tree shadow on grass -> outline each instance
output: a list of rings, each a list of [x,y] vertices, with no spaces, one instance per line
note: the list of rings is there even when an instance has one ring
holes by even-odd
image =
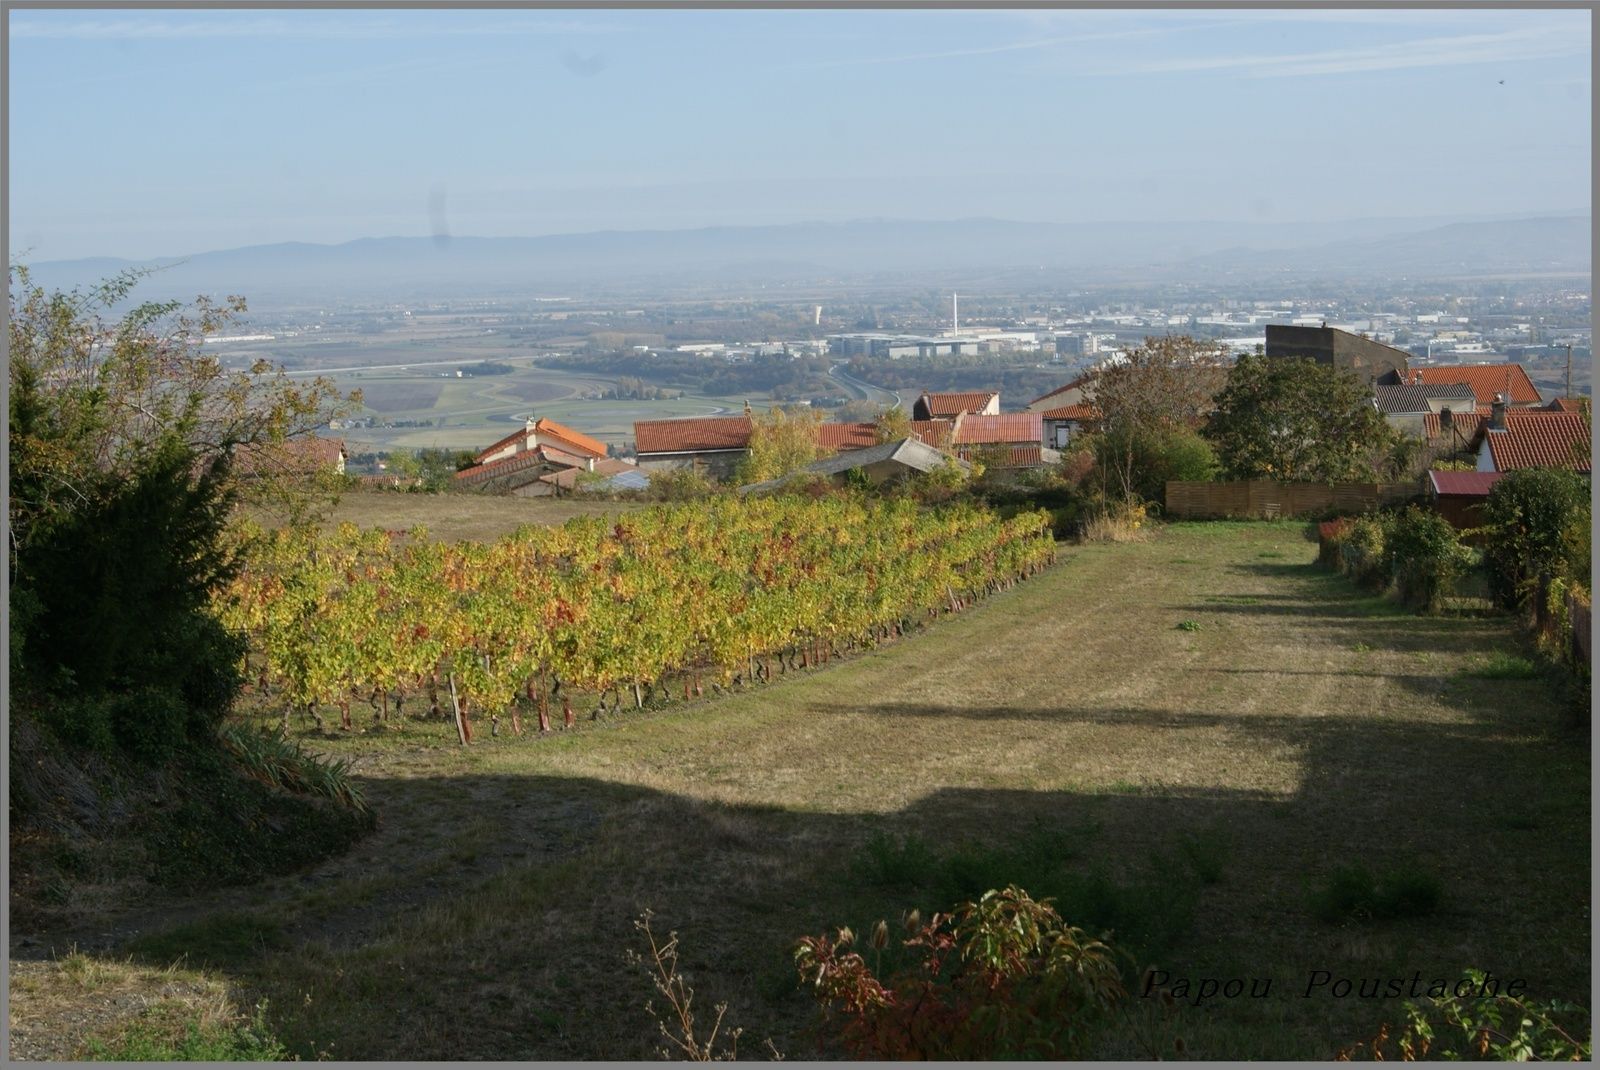
[[[385,821],[370,843],[255,900],[197,905],[160,932],[107,952],[161,965],[190,940],[227,950],[212,966],[244,991],[269,998],[275,1029],[303,1051],[330,1050],[335,1058],[642,1058],[651,1055],[654,1028],[643,1012],[649,986],[621,958],[638,940],[631,920],[650,907],[661,931],[677,930],[701,1006],[729,999],[734,1021],[802,1056],[815,1010],[787,958],[798,935],[952,906],[938,899],[963,872],[981,883],[1015,879],[1062,897],[1089,920],[1113,918],[1126,940],[1176,975],[1229,971],[1293,978],[1310,970],[1458,972],[1465,964],[1517,972],[1538,992],[1587,999],[1587,756],[1529,730],[1531,719],[1506,709],[1481,721],[1449,724],[1330,711],[1295,716],[1271,712],[1190,712],[1171,709],[969,708],[890,703],[864,710],[819,706],[810,712],[908,721],[982,719],[1001,737],[1022,724],[1070,754],[1088,729],[1105,764],[1062,774],[1054,787],[1035,790],[963,782],[981,771],[946,765],[943,779],[888,814],[829,804],[819,788],[816,811],[721,801],[584,777],[461,774],[364,782]],[[1314,920],[1307,897],[1338,865],[1426,870],[1445,884],[1445,907],[1434,917],[1344,929]],[[1324,1058],[1343,1040],[1369,1034],[1389,1009],[1285,998],[1264,1005],[1233,1004],[1204,1012],[1250,1035],[1280,1038],[1284,1054]],[[881,880],[864,864],[873,843],[902,844],[923,842],[930,860]],[[1203,883],[1183,852],[1206,836],[1219,844],[1217,880]],[[1292,763],[1296,778],[1282,789],[1249,788],[1254,762]],[[837,776],[865,775],[880,759],[840,739]],[[1149,760],[1158,741],[1176,764]],[[1240,1054],[1221,1039],[1210,1057]],[[1209,756],[1196,767],[1176,761],[1189,753]],[[365,893],[361,878],[392,878]]]

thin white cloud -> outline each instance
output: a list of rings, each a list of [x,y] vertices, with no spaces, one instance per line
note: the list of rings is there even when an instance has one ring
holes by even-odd
[[[274,17],[233,17],[177,19],[131,15],[107,18],[12,16],[10,31],[12,39],[132,40],[170,40],[238,38],[346,39],[351,40],[480,36],[613,33],[628,29],[622,22],[572,19],[508,19],[503,17],[469,22],[443,22],[433,19],[294,18]]]
[[[1543,26],[1492,34],[1477,34],[1430,38],[1363,47],[1290,54],[1254,54],[1135,62],[1101,70],[1097,73],[1141,74],[1235,72],[1254,78],[1298,77],[1458,65],[1516,62],[1586,54],[1589,49],[1588,36],[1574,36],[1563,27]]]
[[[918,62],[989,55],[1042,49],[1079,43],[1145,37],[1172,32],[1179,27],[1149,27],[1132,30],[1095,33],[1083,33],[1045,38],[1035,38],[994,45],[909,54],[882,55],[785,65],[779,69],[813,69]]]

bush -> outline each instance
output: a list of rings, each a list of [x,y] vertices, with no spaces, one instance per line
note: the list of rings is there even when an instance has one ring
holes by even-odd
[[[1364,516],[1351,520],[1341,547],[1341,551],[1344,570],[1361,586],[1380,592],[1387,588],[1392,578],[1389,571],[1389,559],[1384,551],[1385,525],[1377,516]]]
[[[1442,885],[1435,875],[1414,869],[1391,870],[1378,879],[1366,867],[1356,865],[1338,867],[1311,897],[1311,909],[1321,920],[1334,923],[1352,920],[1391,920],[1427,916],[1435,911],[1442,897]]]
[[[1393,515],[1385,526],[1383,550],[1386,571],[1395,581],[1402,602],[1413,609],[1425,612],[1436,611],[1468,564],[1468,552],[1458,539],[1455,529],[1436,513],[1410,505],[1403,512]]]
[[[1592,1057],[1588,1012],[1584,1007],[1560,1001],[1536,1002],[1501,992],[1493,979],[1480,970],[1466,970],[1466,979],[1472,986],[1467,996],[1449,995],[1431,998],[1425,1007],[1406,1002],[1407,1025],[1392,1037],[1386,1024],[1374,1039],[1339,1052],[1341,1062],[1365,1055],[1377,1061],[1438,1059],[1448,1061],[1590,1061]]]
[[[1589,483],[1576,472],[1563,469],[1528,469],[1508,473],[1493,486],[1484,509],[1485,559],[1494,596],[1504,607],[1516,609],[1526,606],[1539,578],[1575,577],[1585,582],[1589,573],[1589,545],[1586,537],[1590,518]]]
[[[959,905],[952,914],[937,914],[925,922],[912,913],[901,945],[918,953],[913,965],[882,981],[854,947],[855,935],[847,928],[799,941],[794,961],[802,981],[810,985],[851,1059],[919,1059],[1082,1058],[1090,1052],[1126,994],[1112,947],[1063,922],[1048,901],[1036,902],[1014,885]],[[883,951],[890,943],[887,924],[880,921],[869,940],[873,949]]]

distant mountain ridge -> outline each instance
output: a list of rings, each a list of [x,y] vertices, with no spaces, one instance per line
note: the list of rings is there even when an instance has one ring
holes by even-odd
[[[1271,278],[1286,272],[1348,277],[1484,275],[1528,271],[1585,273],[1590,270],[1591,223],[1588,215],[1460,222],[1410,231],[1394,219],[1308,224],[1242,223],[1032,223],[987,218],[939,222],[886,220],[646,231],[609,231],[527,237],[369,237],[332,246],[290,241],[143,262],[104,257],[30,264],[35,280],[48,287],[80,286],[133,266],[163,268],[139,288],[150,297],[242,293],[254,299],[495,295],[684,283],[838,282],[872,276],[1044,269],[1085,276],[1139,274],[1166,282],[1226,275]]]

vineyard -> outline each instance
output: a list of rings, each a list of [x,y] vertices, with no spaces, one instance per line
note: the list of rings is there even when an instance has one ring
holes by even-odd
[[[702,693],[703,676],[726,686],[771,682],[775,669],[804,668],[898,636],[908,627],[1012,584],[1055,560],[1048,515],[1030,512],[1006,520],[967,505],[927,509],[908,501],[791,498],[700,503],[646,510],[619,518],[575,518],[559,528],[527,528],[489,544],[430,540],[424,528],[402,533],[342,526],[337,532],[250,529],[244,533],[246,566],[218,600],[222,621],[250,636],[245,669],[259,691],[282,704],[285,729],[294,710],[322,725],[319,707],[335,705],[349,730],[352,702],[369,701],[378,720],[402,714],[407,700],[425,699],[430,715],[453,717],[462,743],[472,740],[472,717],[509,715],[513,732],[522,734],[523,699],[545,732],[557,701],[565,726],[573,725],[575,695],[594,696],[598,712],[622,707],[626,692],[638,708],[681,678],[685,698]]]

